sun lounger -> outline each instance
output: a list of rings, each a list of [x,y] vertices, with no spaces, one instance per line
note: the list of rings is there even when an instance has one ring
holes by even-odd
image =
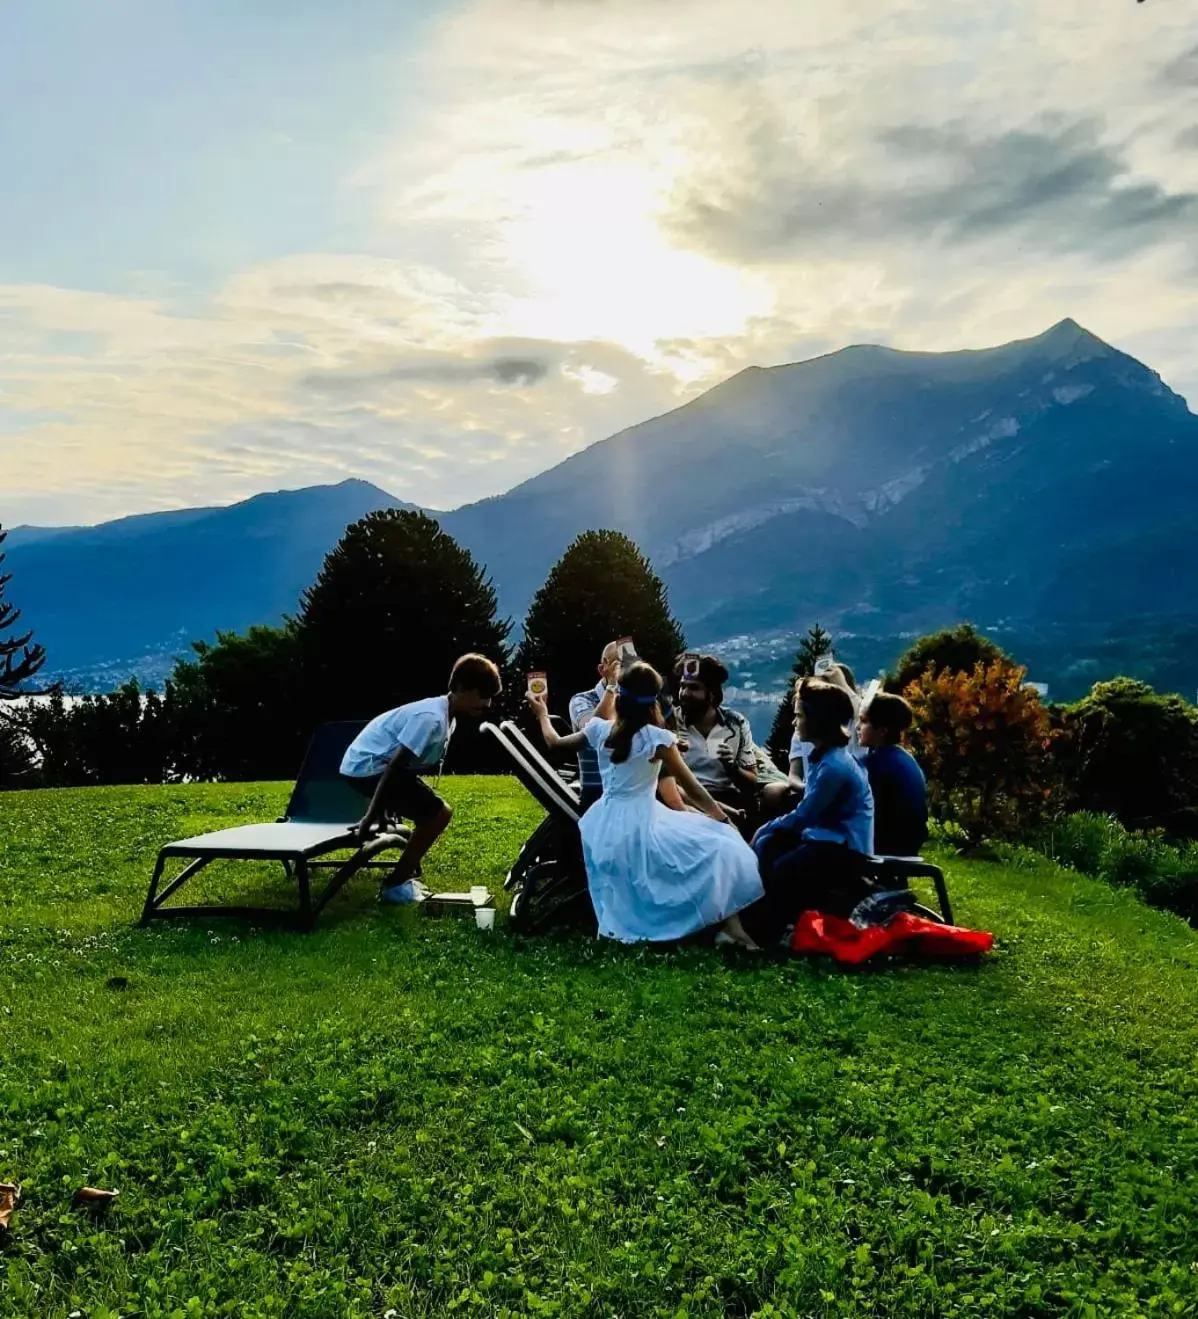
[[[579,786],[550,764],[519,727],[511,720],[501,723],[501,728],[537,772],[556,792],[565,796],[571,808],[577,816],[579,800]]]
[[[380,853],[405,846],[411,830],[392,821],[363,839],[350,830],[365,812],[366,802],[340,777],[339,766],[346,747],[363,726],[362,721],[325,724],[315,732],[283,817],[275,822],[240,826],[173,842],[161,848],[140,919],[143,925],[154,919],[200,916],[238,916],[311,928],[328,902],[362,869],[390,869],[393,863],[374,861]],[[164,905],[183,885],[211,863],[222,859],[281,863],[286,875],[298,885],[299,908],[287,909],[209,904],[194,906]],[[311,883],[313,870],[332,870],[327,885],[314,898]],[[188,864],[159,890],[167,864],[178,858]],[[322,860],[331,853],[352,849],[352,856],[338,860]]]
[[[514,773],[529,792],[550,814],[577,823],[581,813],[577,791],[562,779],[513,722],[505,721],[502,725],[484,724],[482,731],[497,741],[506,753]]]
[[[513,893],[508,917],[512,928],[527,935],[562,925],[594,927],[594,915],[589,896],[578,827],[581,812],[577,790],[563,780],[516,725],[508,721],[499,726],[484,724],[484,731],[502,747],[516,776],[548,814],[526,841],[505,880],[505,888]]]

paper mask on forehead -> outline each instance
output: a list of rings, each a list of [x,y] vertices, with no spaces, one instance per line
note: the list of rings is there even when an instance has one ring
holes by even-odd
[[[816,659],[814,666],[814,675],[818,677],[823,677],[832,669],[835,664],[835,658],[833,653],[829,652]]]
[[[700,675],[700,655],[693,653],[687,653],[683,658],[682,671],[682,675],[685,679],[692,680],[697,680]]]

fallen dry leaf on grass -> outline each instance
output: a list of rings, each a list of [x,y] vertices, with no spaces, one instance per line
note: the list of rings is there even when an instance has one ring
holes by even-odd
[[[11,1215],[20,1199],[20,1186],[10,1183],[0,1183],[0,1229],[9,1230]]]
[[[73,1201],[74,1206],[96,1209],[107,1207],[119,1196],[119,1191],[87,1187],[83,1187],[76,1192]]]

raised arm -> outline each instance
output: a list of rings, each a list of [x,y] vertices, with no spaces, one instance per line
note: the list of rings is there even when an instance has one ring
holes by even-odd
[[[587,744],[586,732],[578,732],[563,736],[554,729],[550,719],[545,698],[531,695],[527,697],[529,705],[537,719],[544,740],[549,749],[576,750]]]

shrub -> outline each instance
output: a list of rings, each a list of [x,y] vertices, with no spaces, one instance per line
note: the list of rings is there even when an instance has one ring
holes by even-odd
[[[1141,834],[1124,833],[1122,837],[1114,839],[1104,858],[1100,875],[1115,884],[1141,890],[1168,867],[1170,849],[1160,839]]]
[[[1127,830],[1115,816],[1080,811],[1056,822],[1042,841],[1042,850],[1058,863],[1121,886],[1133,888],[1147,903],[1173,911],[1193,923],[1198,916],[1198,845],[1189,843],[1179,847],[1168,844],[1162,833],[1138,833]]]
[[[1112,829],[1122,829],[1112,817],[1089,812],[1079,812],[1066,816],[1054,823],[1045,850],[1054,860],[1074,870],[1093,875],[1101,874],[1104,858],[1111,841]]]
[[[1047,713],[1035,691],[1024,686],[1025,670],[1001,658],[986,664],[979,661],[970,673],[929,668],[904,690],[916,717],[910,743],[928,778],[929,804],[936,815],[961,827],[971,847],[987,838],[1014,838],[1039,824],[1058,791],[1050,749],[1054,734]]]
[[[1130,828],[1164,827],[1181,836],[1193,829],[1193,806],[1198,797],[1198,710],[1176,695],[1159,695],[1144,683],[1125,678],[1096,684],[1087,697],[1062,711],[1062,725],[1065,735],[1057,744],[1058,761],[1071,786],[1075,804],[1083,810],[1113,814]]]
[[[21,716],[21,728],[36,751],[39,783],[48,787],[143,783],[162,783],[171,777],[170,724],[163,697],[152,691],[143,691],[135,680],[108,694],[87,696],[68,701],[60,690],[53,691],[47,701],[27,708]]]
[[[989,665],[996,661],[1013,662],[998,645],[978,632],[971,623],[962,623],[951,628],[919,638],[898,661],[895,671],[887,680],[886,689],[901,693],[912,683],[919,681],[930,667],[937,674],[946,670],[951,673],[972,673],[978,664]]]

